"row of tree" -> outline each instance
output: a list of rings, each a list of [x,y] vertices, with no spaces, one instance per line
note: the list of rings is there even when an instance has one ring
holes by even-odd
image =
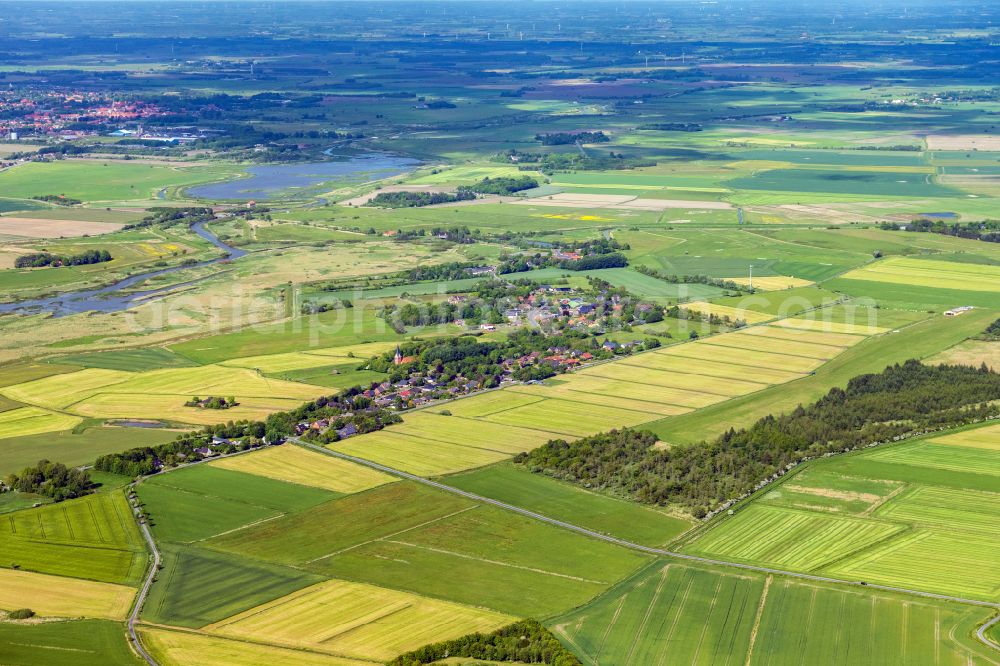
[[[928,366],[914,360],[888,367],[882,373],[861,375],[849,381],[846,389],[834,388],[816,402],[783,415],[770,415],[741,430],[731,429],[713,441],[666,449],[656,446],[656,434],[631,430],[613,431],[571,442],[556,439],[531,452],[520,454],[515,460],[532,470],[645,503],[682,506],[699,518],[722,503],[750,492],[761,482],[808,458],[898,439],[934,429],[952,427],[1000,415],[1000,375],[983,366]]]
[[[107,250],[100,250],[92,249],[76,255],[60,255],[44,252],[21,255],[15,259],[15,268],[34,268],[50,266],[66,266],[85,265],[108,262],[113,258]]]
[[[976,239],[987,242],[1000,242],[1000,221],[994,220],[987,220],[979,222],[955,223],[948,224],[942,220],[918,219],[904,225],[891,222],[884,222],[879,226],[883,230],[895,231],[902,230],[916,232],[933,233],[969,239]]]

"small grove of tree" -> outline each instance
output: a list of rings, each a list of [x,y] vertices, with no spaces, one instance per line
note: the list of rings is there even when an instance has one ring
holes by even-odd
[[[880,225],[880,229],[891,231],[904,230],[914,232],[934,233],[970,239],[976,239],[987,242],[1000,242],[1000,220],[985,220],[980,222],[956,223],[949,224],[942,220],[918,219],[904,225],[891,222],[884,222]]]
[[[496,662],[515,662],[535,664],[548,664],[554,666],[581,666],[581,662],[568,650],[543,626],[535,620],[527,619],[506,626],[488,634],[474,633],[453,640],[430,644],[399,656],[389,662],[387,666],[420,666],[450,657],[465,657]]]
[[[578,260],[570,260],[559,263],[560,268],[568,270],[576,271],[624,267],[628,265],[628,261],[624,254],[616,252],[605,254],[598,254],[585,256]]]
[[[42,459],[34,466],[23,469],[20,473],[10,474],[6,480],[6,486],[12,490],[27,493],[32,493],[50,497],[57,501],[74,498],[91,492],[94,486],[87,471],[68,467],[61,463],[56,463]]]
[[[107,250],[89,250],[76,255],[57,255],[46,252],[28,254],[19,256],[15,260],[15,268],[33,268],[49,266],[63,266],[95,264],[111,261],[112,257]]]
[[[576,142],[589,144],[596,143],[605,143],[611,140],[603,131],[583,131],[575,133],[567,132],[541,134],[537,134],[534,139],[545,145],[564,145],[578,143]]]
[[[459,192],[463,190],[480,194],[510,195],[520,191],[531,189],[539,186],[538,181],[530,176],[523,176],[519,177],[503,177],[493,178],[487,177],[471,185],[460,188]]]
[[[64,196],[65,195],[40,195],[32,197],[34,200],[57,204],[57,205],[68,206],[78,205],[83,204],[81,200]]]
[[[187,407],[196,407],[204,409],[208,409],[225,410],[238,405],[235,398],[231,396],[226,398],[215,396],[208,396],[204,399],[194,395],[192,399],[184,403]]]
[[[31,608],[22,608],[8,612],[7,618],[11,620],[22,620],[34,617],[35,613]]]
[[[388,208],[398,208],[419,207],[475,199],[475,193],[461,188],[454,194],[439,192],[411,192],[407,191],[391,192],[381,192],[367,202],[365,206]]]
[[[888,367],[882,373],[861,375],[850,380],[846,389],[834,388],[818,401],[806,407],[800,406],[788,414],[764,417],[746,429],[728,431],[711,442],[668,449],[654,448],[658,437],[649,431],[616,430],[571,442],[556,439],[531,452],[519,454],[515,460],[532,470],[645,503],[681,505],[700,518],[722,502],[745,495],[761,483],[804,459],[890,441],[944,427],[952,427],[1000,415],[1000,375],[983,366],[927,366],[912,360]]]

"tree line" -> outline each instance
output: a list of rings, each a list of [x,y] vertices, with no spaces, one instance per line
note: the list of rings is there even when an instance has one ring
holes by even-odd
[[[64,266],[87,265],[108,262],[114,259],[107,250],[92,249],[76,255],[58,255],[47,252],[34,253],[18,256],[15,260],[15,268],[34,268],[50,266]]]
[[[830,453],[849,451],[876,442],[893,441],[933,429],[953,427],[1000,415],[1000,375],[983,366],[929,366],[913,360],[887,367],[882,373],[860,375],[850,380],[846,388],[832,388],[823,398],[805,407],[800,405],[788,414],[766,416],[747,428],[727,431],[714,440],[690,446],[668,448],[654,447],[658,437],[649,431],[616,430],[571,442],[553,440],[533,451],[517,455],[516,461],[537,473],[541,473],[644,503],[681,506],[700,519],[720,504],[750,492],[762,482],[804,460]]]

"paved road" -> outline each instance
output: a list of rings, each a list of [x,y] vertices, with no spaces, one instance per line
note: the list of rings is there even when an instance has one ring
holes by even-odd
[[[507,503],[472,493],[361,458],[342,453],[293,438],[290,440],[310,449],[429,486],[479,502],[492,505],[507,510],[559,527],[624,547],[654,555],[665,556],[702,563],[792,577],[801,579],[888,591],[991,608],[1000,609],[1000,603],[965,598],[897,587],[865,583],[849,580],[701,557],[638,544],[556,519]],[[990,620],[977,631],[977,635],[982,642],[994,648],[1000,648],[985,634],[989,627],[1000,620],[999,616]]]
[[[133,607],[127,622],[128,633],[134,647],[141,657],[151,666],[158,666],[157,662],[144,648],[136,631],[135,626],[142,608],[160,565],[161,561],[161,556],[147,524],[139,521],[138,525],[152,553],[153,560],[142,586],[134,601]],[[135,482],[128,487],[134,488]]]

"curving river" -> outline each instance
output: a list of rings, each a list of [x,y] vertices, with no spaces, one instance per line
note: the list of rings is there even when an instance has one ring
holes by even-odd
[[[110,285],[95,289],[64,293],[53,296],[0,304],[0,314],[13,313],[33,314],[51,312],[56,318],[89,311],[106,312],[122,311],[141,304],[152,297],[204,279],[208,276],[182,283],[177,283],[153,289],[122,294],[120,292],[146,280],[179,271],[210,265],[244,256],[246,252],[226,244],[204,226],[204,221],[190,225],[192,231],[226,253],[224,256],[184,266],[176,266],[130,276]]]

